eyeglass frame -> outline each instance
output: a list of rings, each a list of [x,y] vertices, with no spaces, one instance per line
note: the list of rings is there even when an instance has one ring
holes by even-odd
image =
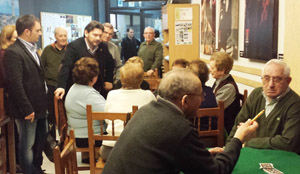
[[[265,83],[269,83],[273,78],[273,82],[277,84],[281,83],[283,80],[289,78],[287,77],[282,77],[278,76],[272,77],[274,76],[263,75],[265,76],[261,77],[262,82]]]

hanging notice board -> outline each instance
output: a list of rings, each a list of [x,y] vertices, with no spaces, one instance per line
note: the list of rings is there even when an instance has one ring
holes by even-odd
[[[42,48],[43,48],[52,43],[55,41],[54,32],[55,28],[59,26],[65,27],[68,33],[68,43],[78,38],[83,36],[85,26],[90,22],[91,22],[92,18],[91,16],[75,15],[71,14],[53,13],[45,12],[41,12],[40,15],[41,22],[42,28]]]

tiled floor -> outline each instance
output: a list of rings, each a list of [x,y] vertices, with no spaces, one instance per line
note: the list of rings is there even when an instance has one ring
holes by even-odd
[[[55,174],[55,172],[54,163],[50,162],[46,156],[45,157],[45,153],[44,155],[43,153],[44,157],[42,168],[44,170],[46,170],[45,173],[50,174]],[[81,161],[81,153],[77,153],[77,158],[78,166],[86,165],[87,164],[82,164]],[[79,174],[88,174],[91,172],[89,171],[79,171]]]

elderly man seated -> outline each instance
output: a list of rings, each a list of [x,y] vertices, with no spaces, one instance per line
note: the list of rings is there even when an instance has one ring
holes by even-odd
[[[171,71],[166,74],[159,85],[159,96],[157,100],[145,105],[138,110],[126,126],[120,137],[116,143],[106,163],[102,173],[105,174],[119,173],[126,174],[136,173],[159,174],[171,173],[178,174],[181,170],[185,173],[211,173],[215,174],[222,173],[231,173],[238,159],[242,143],[246,142],[256,130],[258,126],[257,122],[248,121],[239,127],[233,139],[229,142],[224,151],[213,157],[200,140],[197,131],[187,119],[188,117],[196,114],[203,99],[201,84],[199,78],[187,69],[180,68]]]
[[[235,124],[227,140],[229,143],[235,134],[237,127],[240,123],[252,118],[262,110],[266,110],[263,115],[256,120],[260,126],[257,131],[257,136],[243,145],[254,148],[275,149],[297,152],[300,153],[300,98],[289,86],[291,81],[290,70],[286,63],[281,60],[272,59],[266,63],[262,71],[262,79],[263,87],[255,88],[247,100],[246,104],[239,113],[236,119]]]

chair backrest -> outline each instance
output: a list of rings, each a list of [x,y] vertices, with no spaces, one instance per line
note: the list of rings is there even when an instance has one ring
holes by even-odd
[[[69,138],[67,133],[68,127],[67,118],[65,109],[64,105],[64,101],[61,99],[59,99],[54,96],[54,106],[55,110],[56,126],[59,132],[60,138],[60,142],[63,143],[67,143]]]
[[[75,145],[75,141],[74,130],[70,130],[69,135],[70,138],[68,142],[61,152],[59,146],[56,146],[54,150],[53,151],[54,155],[55,173],[58,174],[78,174],[77,165],[76,150]]]
[[[156,67],[153,74],[149,76],[146,71],[145,73],[144,71],[144,77],[145,81],[147,79],[155,79],[159,78],[158,74],[158,70]]]
[[[4,104],[4,89],[2,88],[0,88],[0,118],[4,118],[5,117]]]
[[[66,112],[64,105],[64,101],[61,99],[59,99],[54,96],[54,105],[55,111],[56,125],[59,131],[60,139],[60,143],[63,144],[63,148],[69,141],[69,137],[67,133],[68,129],[68,126]],[[77,152],[89,152],[89,148],[77,148],[75,143],[76,151]],[[77,169],[80,170],[89,170],[89,166],[78,166]]]
[[[219,101],[218,103],[218,107],[214,108],[204,108],[198,109],[196,120],[197,122],[193,124],[196,124],[197,130],[200,137],[213,137],[215,138],[217,143],[215,144],[219,147],[223,147],[224,145],[224,103],[223,101]],[[203,118],[204,117],[208,117],[208,129],[206,130],[201,130],[200,124],[201,122],[201,118]],[[215,118],[217,118],[217,129],[212,129],[212,120]]]
[[[151,91],[154,91],[158,89],[159,84],[161,80],[160,78],[155,78],[157,79],[152,78],[154,79],[145,79],[145,81],[147,81],[149,85]]]
[[[137,106],[133,106],[133,112],[127,113],[118,113],[98,112],[92,112],[92,108],[91,104],[86,106],[87,112],[88,132],[89,148],[90,168],[90,173],[93,174],[102,171],[103,167],[104,167],[104,163],[101,158],[97,163],[96,165],[95,156],[95,140],[112,140],[116,141],[119,137],[120,136],[115,134],[115,129],[114,124],[115,120],[119,120],[123,121],[123,129],[127,123],[134,114],[134,113],[137,109]],[[98,134],[94,134],[94,130],[93,123],[94,120],[109,120],[112,121],[112,134],[110,135],[105,135],[104,133],[103,126],[103,122],[101,121],[101,126],[100,135]]]
[[[245,89],[243,94],[240,94],[239,92],[239,97],[241,105],[241,107],[245,104],[248,94],[248,93],[247,89]]]

